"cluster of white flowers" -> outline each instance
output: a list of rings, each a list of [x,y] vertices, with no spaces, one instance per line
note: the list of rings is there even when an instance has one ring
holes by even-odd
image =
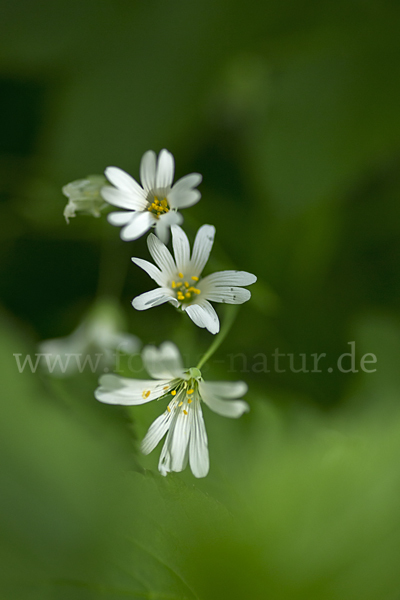
[[[243,271],[227,270],[201,276],[210,255],[216,230],[212,225],[204,225],[198,230],[191,253],[188,237],[180,226],[184,220],[179,210],[194,205],[202,197],[197,188],[203,177],[197,173],[186,175],[173,184],[175,166],[173,155],[164,148],[158,156],[151,150],[143,155],[140,166],[140,184],[122,169],[110,166],[104,172],[111,185],[102,186],[99,190],[101,196],[107,203],[125,210],[108,213],[108,221],[113,225],[122,227],[120,234],[122,241],[136,240],[154,227],[155,235],[150,233],[147,240],[148,249],[155,264],[136,256],[131,260],[146,272],[159,286],[134,298],[132,302],[133,307],[140,311],[168,303],[186,313],[194,324],[214,334],[218,334],[220,327],[218,315],[210,302],[241,304],[250,299],[251,293],[243,287],[256,282],[256,275]],[[142,354],[143,364],[153,380],[128,379],[117,375],[104,375],[94,395],[99,401],[110,404],[135,405],[165,398],[170,399],[165,411],[152,425],[142,443],[142,451],[146,454],[152,451],[165,434],[166,438],[159,460],[159,470],[164,475],[172,471],[182,471],[188,462],[195,477],[204,477],[209,471],[209,460],[207,438],[201,407],[201,400],[217,413],[229,417],[239,417],[250,408],[241,398],[248,390],[245,382],[205,382],[198,367],[184,368],[178,349],[170,342],[164,342],[159,349],[152,346],[145,347]],[[173,256],[167,247],[171,230]]]

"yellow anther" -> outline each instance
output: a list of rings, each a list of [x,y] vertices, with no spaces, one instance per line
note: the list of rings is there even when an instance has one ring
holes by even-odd
[[[184,276],[180,271],[178,274],[179,278],[183,279],[184,277]]]
[[[175,396],[177,392],[175,391],[177,390],[172,390],[171,393],[171,395]]]
[[[168,386],[164,386],[163,389],[164,390],[168,389],[169,386],[167,385]]]
[[[159,201],[157,197],[155,195],[154,198],[154,203],[157,204],[159,203]]]
[[[186,298],[190,299],[191,297],[191,293],[189,292],[188,291],[185,295]]]
[[[178,405],[180,408],[183,404],[183,401],[181,401]]]
[[[195,288],[194,287],[192,291],[197,294],[200,294],[201,292],[199,289]]]
[[[167,411],[170,412],[171,412],[171,410],[169,406],[167,406]]]
[[[166,198],[165,198],[161,201],[161,205],[165,208],[168,207],[168,203]]]
[[[188,404],[191,404],[192,403],[192,399],[188,399]]]
[[[194,389],[189,389],[187,392],[187,394],[192,394],[194,391]]]
[[[176,288],[176,284],[175,281],[172,281],[171,285],[173,290],[174,289]]]
[[[185,280],[184,285],[186,288],[189,288],[190,284],[186,281]]]
[[[147,390],[143,391],[142,395],[143,399],[147,399],[149,396],[151,392],[150,390],[146,391]]]
[[[195,276],[191,276],[191,278],[192,280],[197,282],[198,280],[199,282],[199,277]]]
[[[189,413],[184,409],[183,408],[183,413],[186,415]]]

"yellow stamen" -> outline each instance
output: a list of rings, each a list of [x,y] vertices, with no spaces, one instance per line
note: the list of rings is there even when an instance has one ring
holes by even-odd
[[[168,385],[166,386],[163,387],[164,390],[168,389],[169,386]]]
[[[183,401],[181,401],[178,405],[180,408],[183,404]]]
[[[187,392],[188,394],[192,394],[194,391],[194,389],[189,389]]]
[[[177,392],[175,391],[177,390],[172,390],[171,393],[171,395],[175,396]]]
[[[185,280],[184,284],[186,288],[189,288],[190,284],[186,281]]]
[[[144,390],[142,394],[142,398],[145,399],[147,399],[149,396],[151,392],[150,390],[148,391]]]
[[[184,277],[184,275],[180,272],[179,271],[178,275],[182,280]]]
[[[188,399],[188,404],[191,404],[192,403],[192,399]]]
[[[199,277],[195,276],[191,276],[191,278],[192,280],[197,282],[198,280],[199,282]]]
[[[183,413],[186,415],[189,413],[184,409],[183,408]]]
[[[170,412],[171,412],[171,410],[169,406],[167,406],[167,411]]]
[[[189,292],[188,291],[185,295],[186,298],[190,299],[191,297],[191,293]]]
[[[172,285],[171,283],[173,289],[177,288],[176,287],[176,285],[175,281],[172,281]]]

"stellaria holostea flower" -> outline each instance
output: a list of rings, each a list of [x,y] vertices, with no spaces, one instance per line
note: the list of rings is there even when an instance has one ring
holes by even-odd
[[[219,330],[219,318],[209,301],[236,304],[241,304],[250,299],[251,295],[250,291],[240,286],[248,286],[256,281],[256,276],[248,272],[231,270],[216,272],[201,279],[201,274],[210,254],[214,239],[215,229],[212,225],[204,225],[198,230],[195,240],[191,257],[188,239],[182,228],[174,224],[171,228],[175,261],[167,248],[153,233],[148,236],[148,247],[151,255],[158,267],[147,261],[140,258],[132,258],[133,262],[144,270],[160,287],[140,295],[133,299],[132,306],[138,310],[145,310],[169,302],[187,313],[193,322],[201,328],[206,328],[215,335]]]
[[[63,214],[68,224],[69,219],[76,216],[76,212],[81,212],[85,214],[90,214],[95,217],[100,217],[102,208],[106,207],[107,205],[99,192],[106,182],[104,175],[91,175],[86,178],[74,181],[64,186],[62,189],[63,194],[69,199]]]
[[[42,366],[54,377],[67,377],[82,371],[87,367],[94,371],[113,367],[116,361],[117,353],[132,354],[136,353],[142,348],[139,338],[124,331],[124,317],[119,306],[112,301],[102,300],[97,302],[80,324],[71,334],[65,337],[44,340],[39,345]]]
[[[107,186],[102,189],[103,198],[110,204],[125,209],[129,212],[113,212],[108,215],[108,221],[113,225],[122,226],[121,237],[125,242],[137,239],[154,226],[157,236],[167,244],[170,225],[182,223],[183,219],[178,210],[192,206],[201,199],[201,193],[196,188],[202,180],[202,176],[196,172],[185,176],[172,185],[174,174],[174,156],[164,148],[157,157],[154,151],[148,151],[143,155],[140,166],[140,177],[142,186],[137,183],[135,179],[118,167],[108,167],[105,171],[106,178],[116,187]]]
[[[240,399],[247,391],[247,384],[243,382],[205,382],[198,368],[184,369],[178,348],[172,342],[165,342],[158,348],[151,346],[145,347],[142,353],[144,365],[153,380],[140,380],[130,379],[115,375],[105,375],[100,378],[100,385],[95,392],[95,398],[103,403],[121,405],[139,405],[158,399],[170,398],[167,408],[151,425],[142,443],[141,447],[143,454],[149,454],[166,434],[166,437],[159,461],[159,471],[164,475],[172,471],[181,472],[189,461],[191,470],[196,477],[203,477],[207,475],[209,468],[208,440],[201,408],[201,400],[217,414],[236,419],[249,410],[248,404]]]

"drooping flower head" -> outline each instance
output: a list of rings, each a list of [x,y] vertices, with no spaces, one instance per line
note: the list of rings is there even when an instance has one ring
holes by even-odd
[[[226,417],[237,418],[249,410],[248,404],[240,399],[248,390],[245,382],[205,382],[198,368],[184,368],[178,348],[172,342],[165,342],[158,348],[151,346],[145,347],[142,354],[143,361],[146,369],[153,379],[149,380],[136,380],[113,375],[105,375],[100,378],[100,385],[95,392],[96,399],[104,403],[122,405],[139,405],[155,400],[170,399],[166,409],[151,425],[141,445],[142,453],[149,454],[166,434],[166,438],[159,458],[159,471],[164,475],[172,471],[181,472],[186,466],[188,461],[195,477],[203,477],[207,475],[209,467],[208,441],[201,406],[201,400],[215,412]]]
[[[76,212],[87,214],[97,217],[101,217],[101,210],[107,206],[99,192],[106,182],[104,175],[91,175],[84,179],[74,181],[64,186],[62,189],[63,194],[69,199],[64,211],[64,216],[68,224],[69,219],[76,216]]]
[[[122,226],[121,237],[124,241],[130,241],[139,238],[151,228],[155,227],[156,235],[167,244],[171,225],[182,223],[183,219],[178,210],[192,206],[201,199],[201,193],[196,189],[203,177],[197,173],[192,173],[181,178],[173,186],[174,170],[174,156],[164,148],[160,153],[158,159],[154,151],[149,150],[143,155],[140,166],[140,172],[141,186],[137,183],[135,179],[121,169],[114,167],[109,167],[104,171],[107,178],[114,187],[106,186],[102,189],[103,198],[109,203],[127,211],[110,213],[107,218],[112,225]]]
[[[189,241],[181,227],[174,225],[171,229],[175,260],[165,245],[151,233],[148,237],[148,247],[151,255],[158,267],[145,260],[138,258],[132,258],[133,262],[144,270],[160,287],[140,295],[132,301],[133,307],[139,310],[145,310],[169,302],[187,313],[193,322],[201,328],[206,328],[215,335],[219,330],[219,321],[218,316],[209,301],[236,304],[242,304],[251,298],[251,292],[241,287],[254,283],[257,279],[255,275],[247,272],[231,270],[216,272],[201,279],[201,274],[210,254],[214,240],[215,228],[210,225],[204,225],[198,230],[191,255]]]
[[[43,367],[54,377],[67,377],[82,371],[87,366],[94,370],[114,367],[118,353],[135,354],[140,350],[142,345],[138,337],[125,332],[125,318],[119,305],[109,300],[104,299],[97,302],[75,330],[66,337],[43,340],[39,345]]]

